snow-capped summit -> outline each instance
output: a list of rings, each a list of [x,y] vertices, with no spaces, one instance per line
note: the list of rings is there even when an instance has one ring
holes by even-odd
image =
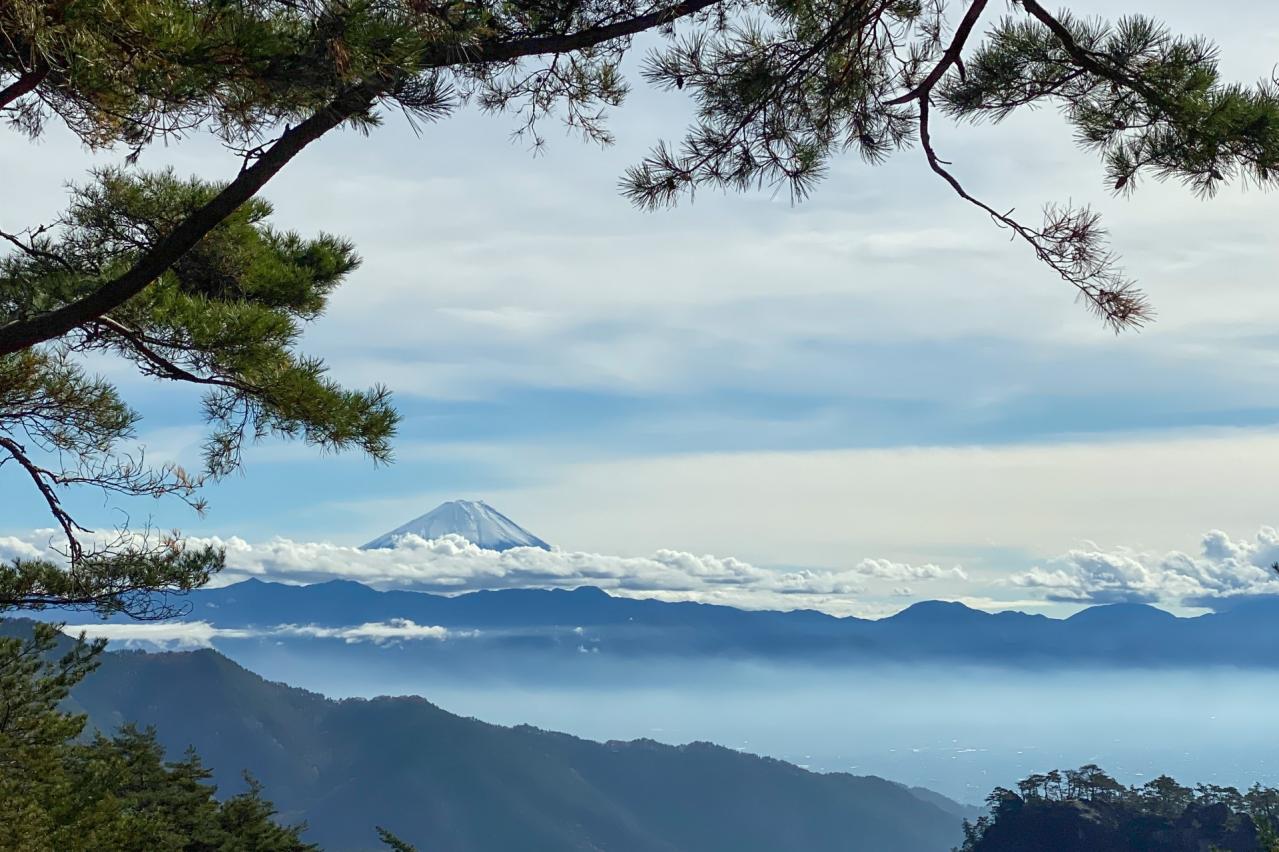
[[[399,537],[411,534],[427,539],[436,539],[448,534],[458,535],[484,549],[502,551],[517,547],[534,547],[550,550],[550,545],[482,501],[454,500],[442,504],[431,511],[363,545],[362,549],[392,548]]]

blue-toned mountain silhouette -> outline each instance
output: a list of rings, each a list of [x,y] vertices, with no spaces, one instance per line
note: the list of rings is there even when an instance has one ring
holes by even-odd
[[[322,645],[342,655],[378,654],[373,645],[274,635],[273,625],[347,626],[404,619],[419,625],[437,625],[468,637],[465,642],[412,643],[399,653],[426,662],[436,657],[485,667],[521,658],[524,653],[576,655],[584,647],[602,662],[609,658],[643,656],[788,658],[825,662],[963,661],[1036,667],[1086,664],[1110,667],[1204,665],[1279,667],[1279,598],[1250,600],[1224,612],[1183,618],[1144,604],[1117,604],[1092,607],[1065,619],[1018,612],[984,612],[955,602],[924,601],[884,619],[837,617],[814,611],[753,611],[718,605],[618,597],[595,587],[480,591],[451,596],[403,590],[380,591],[353,581],[339,580],[300,586],[253,580],[190,594],[185,620],[206,622],[219,628],[249,628],[250,640],[218,639],[217,648],[230,649],[242,642],[283,643],[297,649]],[[47,611],[40,617],[85,622],[83,614]]]
[[[396,541],[407,535],[415,535],[425,539],[437,539],[450,534],[457,535],[484,549],[503,551],[519,547],[532,547],[550,550],[550,545],[483,501],[453,500],[442,504],[431,511],[364,544],[361,549],[379,549],[395,547]]]

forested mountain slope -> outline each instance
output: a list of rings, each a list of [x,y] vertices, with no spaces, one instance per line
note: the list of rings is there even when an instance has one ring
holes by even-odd
[[[599,743],[523,726],[507,728],[453,715],[418,697],[333,700],[262,679],[211,650],[176,653],[112,652],[72,695],[97,727],[110,730],[127,721],[154,726],[173,756],[192,744],[213,769],[226,794],[242,788],[239,772],[249,769],[287,820],[305,819],[311,825],[305,837],[333,850],[376,849],[375,825],[383,825],[430,852],[473,852],[523,850],[728,851],[791,849],[944,852],[961,840],[960,817],[888,780],[839,774],[815,774],[789,764],[703,743],[675,747],[648,741]],[[21,622],[8,622],[6,630],[21,629]]]

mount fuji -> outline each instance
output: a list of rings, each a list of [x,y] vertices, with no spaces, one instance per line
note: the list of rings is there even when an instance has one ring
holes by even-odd
[[[459,535],[479,547],[490,550],[503,551],[518,547],[532,547],[550,550],[552,546],[523,528],[506,516],[482,501],[454,500],[442,504],[431,511],[363,545],[361,549],[379,549],[392,548],[400,537],[411,534],[426,539],[436,539],[448,534]]]

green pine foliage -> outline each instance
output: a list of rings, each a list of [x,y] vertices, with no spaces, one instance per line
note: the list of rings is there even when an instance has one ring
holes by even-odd
[[[177,762],[167,762],[153,730],[142,731],[126,725],[115,735],[84,737],[85,717],[60,710],[71,689],[98,665],[103,644],[76,642],[60,657],[51,656],[58,643],[57,629],[49,625],[34,624],[27,638],[0,637],[0,696],[4,696],[0,725],[0,848],[17,852],[308,852],[318,848],[299,839],[303,826],[284,827],[275,821],[275,812],[255,782],[243,793],[219,802],[209,781],[211,774],[193,751]]]
[[[196,129],[210,129],[232,144],[260,141],[262,128],[284,121],[296,122],[323,107],[353,81],[387,77],[411,69],[424,48],[445,38],[439,17],[413,12],[417,4],[367,0],[345,3],[281,0],[156,0],[52,2],[48,0],[11,0],[0,6],[0,67],[33,96],[14,102],[4,116],[16,130],[36,138],[54,118],[94,148],[123,144],[136,153],[157,139],[174,138]],[[369,115],[352,115],[356,124],[373,120]]]
[[[211,549],[186,550],[173,535],[138,536],[126,530],[111,538],[90,538],[59,502],[60,488],[87,483],[124,496],[178,496],[200,511],[199,485],[237,470],[244,442],[272,436],[301,439],[327,450],[359,449],[378,461],[389,461],[397,416],[385,388],[349,391],[327,377],[324,363],[296,349],[304,324],[321,315],[332,291],[360,262],[349,242],[325,234],[312,239],[270,227],[270,205],[254,198],[237,209],[136,298],[53,344],[0,357],[0,445],[26,470],[64,530],[72,572],[60,571],[48,560],[0,565],[0,605],[35,607],[51,602],[150,617],[168,614],[170,606],[151,592],[180,593],[200,585],[222,565],[222,552]],[[33,240],[34,250],[0,260],[0,323],[92,294],[108,278],[135,262],[156,230],[171,229],[218,192],[217,186],[163,172],[152,174],[109,169],[78,190],[59,231]],[[82,368],[83,357],[103,354],[125,360],[145,375],[204,387],[204,415],[210,426],[203,471],[192,474],[174,465],[153,467],[126,451],[138,418],[112,385]],[[35,449],[62,465],[49,470]]]
[[[404,841],[383,827],[379,826],[376,828],[379,839],[393,852],[419,852],[415,846]]]
[[[1183,181],[1199,194],[1211,195],[1232,178],[1261,186],[1272,183],[1274,166],[1279,160],[1279,85],[1269,79],[1252,88],[1221,81],[1217,47],[1203,37],[1181,37],[1147,16],[1127,16],[1112,22],[1080,18],[1067,13],[1060,16],[1060,25],[1071,34],[1075,52],[1052,31],[1036,21],[1005,17],[995,27],[984,44],[967,60],[965,76],[950,78],[939,96],[944,109],[960,119],[1000,121],[1020,107],[1037,103],[1056,104],[1074,127],[1080,143],[1100,153],[1113,189],[1127,193],[1135,191],[1142,176]]]

